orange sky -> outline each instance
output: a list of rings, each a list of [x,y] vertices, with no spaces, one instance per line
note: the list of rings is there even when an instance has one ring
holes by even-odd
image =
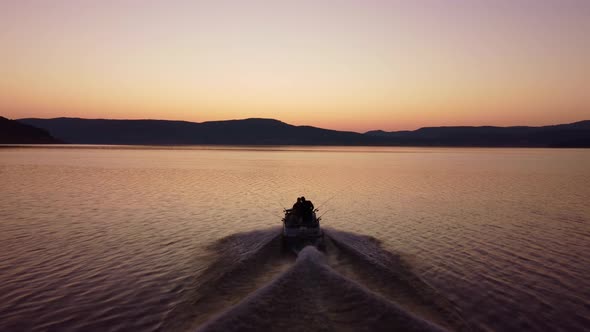
[[[590,118],[590,1],[546,1],[540,0],[506,1],[450,0],[402,1],[352,0],[328,1],[145,1],[133,0],[111,1],[35,1],[7,0],[0,3],[0,115],[11,118],[70,116],[92,118],[146,118],[200,121],[255,117],[276,118],[292,124],[305,124],[344,130],[364,131],[374,129],[395,130],[437,125],[539,125],[571,122]]]

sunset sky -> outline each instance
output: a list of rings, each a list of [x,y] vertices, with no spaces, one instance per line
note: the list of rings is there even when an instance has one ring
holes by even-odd
[[[180,1],[0,0],[0,116],[15,118],[31,117],[144,118],[201,121],[257,117],[275,118],[293,124],[304,124],[343,130],[365,131],[372,129],[397,130],[439,125],[540,125],[572,122],[590,118],[590,0],[510,0],[486,1],[470,0],[380,1],[374,0],[300,1]]]

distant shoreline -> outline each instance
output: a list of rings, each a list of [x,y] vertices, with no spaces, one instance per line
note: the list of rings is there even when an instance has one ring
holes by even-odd
[[[378,148],[423,149],[494,149],[530,149],[541,150],[545,149],[560,150],[588,150],[590,147],[548,147],[536,146],[532,147],[522,146],[421,146],[367,145],[363,146],[355,145],[250,145],[228,144],[208,144],[162,145],[122,144],[75,144],[65,143],[63,144],[0,144],[0,149],[14,149],[18,148],[31,149],[39,148],[44,149],[94,149],[98,150],[103,149],[138,150],[203,150],[226,151],[294,151],[317,152],[359,152],[359,150],[341,149],[343,150],[329,150],[335,148],[356,148],[361,149],[365,148],[370,149]],[[360,152],[388,153],[392,151],[364,150]]]
[[[427,127],[412,131],[387,132],[379,130],[362,133],[333,130],[308,126],[294,126],[275,119],[250,119],[204,122],[200,123],[181,121],[155,120],[121,120],[62,118],[53,119],[25,119],[4,121],[8,125],[25,128],[38,136],[45,135],[44,141],[35,141],[33,137],[25,141],[27,135],[21,135],[10,140],[0,140],[0,143],[40,143],[47,144],[63,142],[73,144],[155,146],[165,147],[178,146],[297,146],[387,147],[494,148],[590,148],[590,120],[572,123],[538,127],[517,126],[511,127],[482,126],[478,127]]]

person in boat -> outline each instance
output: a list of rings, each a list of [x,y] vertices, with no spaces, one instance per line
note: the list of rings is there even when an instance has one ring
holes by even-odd
[[[306,198],[302,196],[301,198],[301,202],[303,207],[303,210],[306,212],[313,212],[314,208],[314,206],[312,202],[308,200],[304,199]]]
[[[302,216],[304,220],[311,222],[313,222],[312,217],[313,219],[314,206],[312,202],[308,200],[307,200],[302,195],[301,199],[302,211]]]
[[[298,216],[301,216],[304,209],[303,203],[302,201],[302,197],[298,197],[297,200],[297,202],[293,205],[292,209],[292,213]]]

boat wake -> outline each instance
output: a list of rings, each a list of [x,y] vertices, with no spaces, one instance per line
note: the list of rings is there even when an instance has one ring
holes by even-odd
[[[297,253],[282,250],[280,229],[274,228],[245,233],[235,234],[220,240],[208,248],[216,257],[212,264],[196,278],[183,303],[172,310],[165,326],[166,330],[233,331],[301,331],[388,331],[393,330],[416,331],[469,330],[456,307],[413,273],[410,266],[399,256],[382,249],[378,239],[331,229],[326,230],[326,251],[322,252],[311,246],[307,246]]]

